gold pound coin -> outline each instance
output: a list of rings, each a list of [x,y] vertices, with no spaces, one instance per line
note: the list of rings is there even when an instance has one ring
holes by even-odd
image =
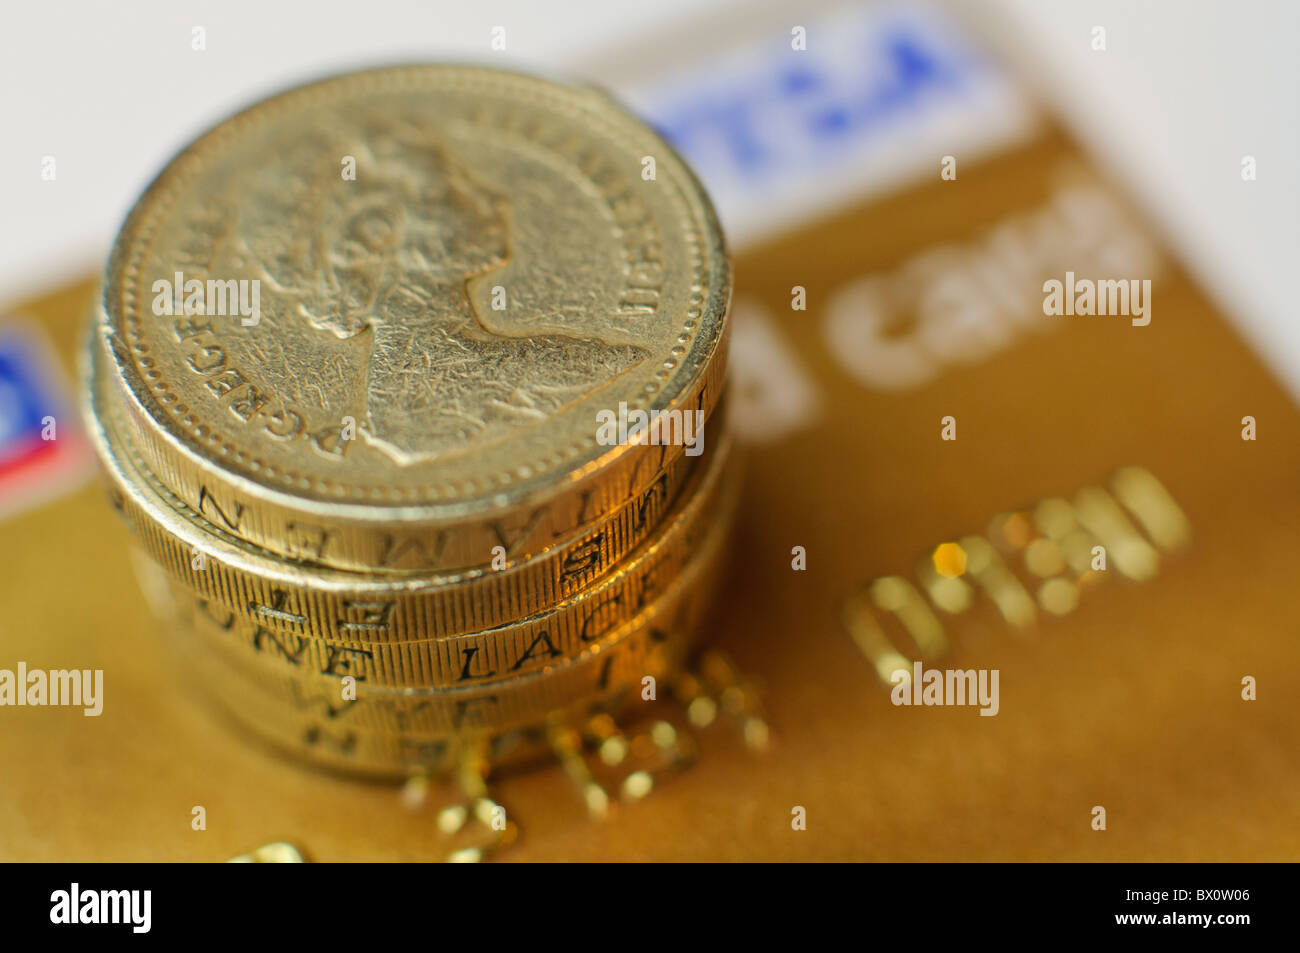
[[[664,595],[611,637],[577,657],[532,674],[462,689],[390,689],[323,675],[304,678],[260,664],[245,652],[201,638],[195,627],[203,623],[191,602],[175,602],[167,624],[178,657],[202,692],[241,721],[282,742],[300,736],[313,726],[321,729],[322,740],[348,734],[392,741],[405,738],[444,743],[494,735],[537,724],[556,714],[610,709],[645,689],[647,676],[659,680],[676,672],[695,639],[721,577],[733,511],[720,512],[697,556]]]
[[[707,417],[721,393],[731,278],[714,212],[696,179],[665,142],[600,92],[489,69],[427,65],[347,75],[290,91],[233,117],[196,141],[165,169],[137,203],[116,240],[107,271],[100,318],[112,403],[129,423],[121,434],[172,493],[222,531],[293,560],[353,570],[443,572],[489,566],[497,547],[517,561],[580,533],[647,489],[682,448],[611,439],[611,429],[658,410]]]
[[[362,624],[352,638],[325,640],[305,636],[307,613],[314,610],[311,600],[252,605],[237,610],[212,601],[180,583],[172,583],[174,598],[193,607],[198,637],[216,651],[249,656],[249,663],[296,676],[353,677],[357,683],[378,688],[455,688],[482,683],[494,683],[546,671],[619,640],[621,634],[647,607],[659,601],[702,554],[721,522],[729,522],[739,497],[734,481],[728,479],[728,447],[724,445],[705,470],[697,471],[676,508],[647,542],[608,574],[565,601],[529,617],[483,631],[439,638],[419,637],[419,594],[388,595],[364,601],[374,628],[385,622],[410,634],[408,638],[371,640]]]
[[[692,601],[689,614],[677,615],[677,629],[659,630],[655,640],[613,660],[603,672],[609,684],[602,688],[596,679],[575,702],[540,681],[518,693],[503,691],[454,701],[427,696],[358,696],[354,701],[286,679],[283,697],[271,695],[260,683],[260,675],[242,681],[225,660],[190,661],[191,674],[201,676],[200,696],[245,731],[310,762],[353,772],[399,774],[419,769],[434,772],[452,769],[457,755],[481,743],[485,757],[493,764],[509,763],[544,752],[546,723],[577,720],[597,712],[619,713],[641,702],[648,678],[655,678],[656,695],[680,667],[698,635],[707,600]],[[515,721],[513,728],[493,725],[494,716],[505,725]]]
[[[679,456],[649,489],[577,540],[503,569],[448,575],[380,575],[304,566],[267,553],[202,520],[144,468],[120,433],[126,425],[93,396],[87,429],[104,466],[114,502],[145,551],[174,579],[210,605],[213,615],[237,617],[257,648],[296,657],[318,640],[342,647],[315,646],[324,670],[368,656],[350,651],[387,643],[404,643],[471,633],[486,633],[424,650],[438,653],[443,661],[433,669],[443,681],[454,677],[445,667],[469,649],[481,652],[479,663],[512,654],[501,648],[523,635],[514,622],[548,612],[575,600],[585,591],[621,568],[616,568],[663,527],[664,514],[674,505],[702,508],[690,499],[699,491],[716,497],[713,459],[729,453],[723,413],[715,413],[701,457]],[[574,636],[585,643],[608,622],[609,611],[583,625],[589,636]],[[96,355],[91,353],[91,380],[99,386]],[[653,562],[659,567],[671,557],[664,555]],[[528,655],[526,647],[514,650],[513,656]],[[662,581],[663,570],[646,582]],[[623,590],[635,582],[624,575]],[[585,609],[579,606],[567,610],[571,616]],[[573,620],[563,623],[573,633]]]

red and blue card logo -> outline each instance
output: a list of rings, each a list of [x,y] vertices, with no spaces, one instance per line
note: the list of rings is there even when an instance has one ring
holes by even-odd
[[[5,515],[81,485],[91,470],[91,456],[48,342],[36,327],[13,323],[0,323],[0,515]]]

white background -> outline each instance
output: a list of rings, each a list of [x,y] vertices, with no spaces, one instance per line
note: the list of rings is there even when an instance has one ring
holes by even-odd
[[[615,83],[619,77],[584,74],[583,63],[702,12],[746,9],[740,0],[597,0],[428,3],[394,0],[298,3],[242,0],[36,3],[6,3],[0,50],[0,307],[98,265],[130,203],[161,165],[193,136],[243,105],[300,80],[358,65],[449,58],[484,60]],[[969,5],[1016,54],[1025,58],[1035,90],[1047,96],[1161,222],[1200,278],[1300,397],[1300,330],[1292,286],[1300,260],[1300,4],[1286,0],[970,0]],[[1239,162],[1246,153],[1257,158],[1259,181],[1242,183]],[[41,159],[50,154],[58,161],[56,182],[40,180]],[[507,52],[489,50],[492,27],[506,27]],[[1092,28],[1106,27],[1107,52],[1091,50]],[[191,50],[191,29],[205,27],[207,50]]]

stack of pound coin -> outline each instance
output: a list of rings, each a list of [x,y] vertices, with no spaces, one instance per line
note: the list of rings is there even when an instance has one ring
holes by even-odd
[[[323,765],[380,774],[451,770],[468,751],[500,763],[536,753],[556,719],[618,709],[679,668],[691,649],[720,577],[739,492],[722,402],[731,278],[717,221],[701,186],[668,144],[600,92],[507,72],[460,66],[415,66],[360,72],[298,88],[247,109],[200,137],[165,168],[130,212],[112,251],[86,357],[86,414],[114,504],[136,537],[147,590],[158,593],[177,654],[200,692],[248,732]]]

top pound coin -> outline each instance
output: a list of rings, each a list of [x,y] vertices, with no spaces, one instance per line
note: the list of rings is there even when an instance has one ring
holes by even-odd
[[[412,66],[350,74],[298,88],[249,108],[200,137],[165,168],[131,211],[110,255],[99,322],[109,356],[110,391],[131,424],[127,437],[160,481],[217,527],[290,559],[357,570],[438,572],[488,565],[501,546],[512,561],[573,537],[654,481],[689,445],[722,393],[731,276],[716,216],[698,181],[665,141],[601,92],[507,72],[460,66]],[[612,439],[611,420],[636,422],[655,412],[681,412],[637,438]]]

